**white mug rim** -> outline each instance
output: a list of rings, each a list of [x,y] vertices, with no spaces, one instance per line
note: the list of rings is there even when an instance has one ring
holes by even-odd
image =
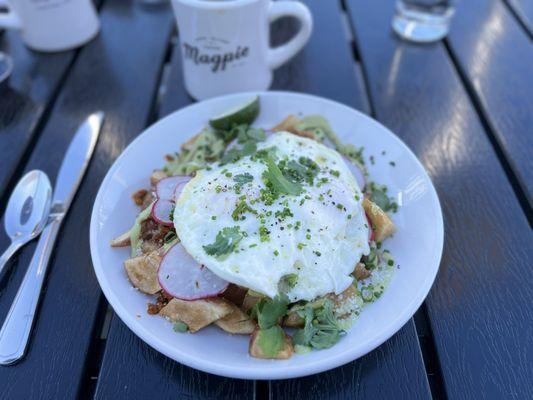
[[[207,0],[171,0],[177,3],[182,3],[189,6],[206,9],[223,9],[236,8],[244,5],[251,4],[256,2],[265,1],[263,0],[225,0],[221,1]]]

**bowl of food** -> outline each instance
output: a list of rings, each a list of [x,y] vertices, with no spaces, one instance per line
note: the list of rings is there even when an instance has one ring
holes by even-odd
[[[97,278],[111,306],[128,327],[152,347],[179,362],[214,374],[247,379],[280,379],[311,374],[342,365],[370,351],[395,333],[414,313],[427,294],[437,273],[443,242],[442,214],[435,190],[419,161],[396,136],[372,119],[338,103],[308,95],[280,92],[225,96],[189,106],[154,124],[127,147],[108,172],[96,197],[91,222],[91,252]]]

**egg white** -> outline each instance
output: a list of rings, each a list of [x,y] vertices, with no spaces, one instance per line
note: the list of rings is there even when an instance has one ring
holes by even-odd
[[[297,196],[283,195],[270,206],[257,202],[250,206],[264,217],[264,226],[270,231],[268,241],[261,241],[259,233],[260,217],[246,212],[244,220],[235,221],[232,214],[240,197],[244,195],[249,204],[260,197],[260,190],[266,186],[261,177],[267,166],[259,160],[254,161],[248,156],[234,163],[199,171],[185,187],[176,201],[174,216],[174,225],[181,242],[190,255],[217,275],[226,280],[272,297],[278,294],[278,284],[281,278],[290,274],[296,274],[296,284],[286,293],[291,301],[311,300],[329,293],[340,293],[353,282],[352,273],[356,264],[369,250],[368,237],[369,229],[362,205],[363,196],[352,174],[339,153],[315,141],[285,132],[269,135],[265,141],[258,144],[258,150],[272,148],[277,159],[297,160],[301,157],[307,157],[317,163],[321,170],[313,186],[305,185],[305,192]],[[237,226],[247,235],[239,243],[235,251],[223,257],[209,256],[203,247],[214,242],[218,232],[224,228]],[[233,176],[245,173],[252,174],[253,181],[243,186],[239,194],[234,191],[235,182]],[[282,211],[287,205],[293,215],[282,220],[275,217],[276,211]],[[322,177],[328,180],[320,186],[315,183]]]

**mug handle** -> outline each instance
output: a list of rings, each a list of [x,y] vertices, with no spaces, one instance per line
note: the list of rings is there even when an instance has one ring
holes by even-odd
[[[22,24],[20,19],[13,9],[9,5],[6,0],[0,0],[0,6],[6,8],[8,12],[0,12],[0,28],[9,28],[20,29],[22,28]]]
[[[310,37],[313,25],[312,17],[308,8],[302,3],[294,1],[278,1],[274,2],[270,2],[268,12],[269,24],[282,17],[293,17],[300,21],[301,26],[299,32],[287,43],[274,48],[269,49],[268,59],[268,63],[271,69],[275,69],[286,62],[302,49]]]

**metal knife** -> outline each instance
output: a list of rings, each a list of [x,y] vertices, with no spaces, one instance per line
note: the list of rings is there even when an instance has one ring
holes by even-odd
[[[27,271],[0,331],[0,365],[10,365],[21,359],[25,354],[38,304],[48,264],[59,229],[83,177],[93,153],[104,118],[104,112],[96,112],[88,117],[79,127],[66,152],[57,177],[52,202],[52,207],[48,223],[42,233]]]

